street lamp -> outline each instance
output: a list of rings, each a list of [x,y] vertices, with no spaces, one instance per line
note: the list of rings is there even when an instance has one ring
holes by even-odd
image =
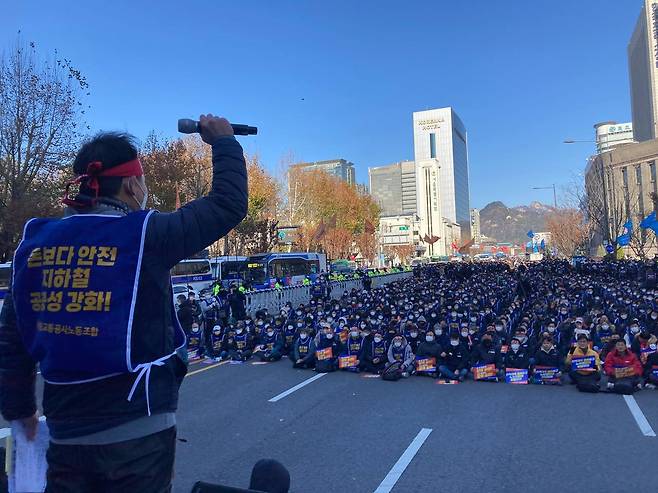
[[[552,189],[553,190],[554,202],[554,208],[557,209],[557,205],[556,190],[555,184],[552,184],[554,185],[543,187],[532,187],[533,190],[548,190]]]

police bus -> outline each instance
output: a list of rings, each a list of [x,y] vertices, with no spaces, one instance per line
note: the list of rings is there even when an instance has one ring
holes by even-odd
[[[171,280],[173,285],[186,285],[192,290],[198,293],[203,289],[210,287],[213,280],[213,275],[210,262],[207,258],[196,258],[192,259],[187,259],[183,260],[173,267],[171,271]]]
[[[246,279],[253,289],[265,289],[272,288],[278,280],[282,280],[286,286],[297,285],[301,284],[307,275],[313,281],[322,273],[326,273],[327,268],[326,255],[319,253],[305,253],[269,253],[254,255],[247,258],[246,263]]]
[[[4,302],[4,299],[9,290],[10,285],[11,281],[11,263],[0,263],[0,311]]]
[[[222,285],[227,288],[232,283],[242,284],[245,274],[247,257],[241,256],[218,256],[210,259],[213,279],[221,281]]]

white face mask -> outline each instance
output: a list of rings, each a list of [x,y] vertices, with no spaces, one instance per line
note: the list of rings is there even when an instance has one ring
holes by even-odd
[[[332,333],[329,333],[325,334],[327,339],[332,339],[334,334]]]
[[[400,348],[402,345],[402,343],[400,342],[395,342],[394,345],[396,348]]]
[[[512,344],[511,346],[512,350],[516,351],[518,350],[520,346],[517,344]]]
[[[359,332],[357,331],[353,331],[350,333],[352,338],[357,338],[359,336]]]
[[[451,340],[450,342],[451,346],[454,346],[455,347],[459,345],[459,341],[455,340]]]
[[[434,337],[429,335],[427,336],[426,337],[426,341],[429,342],[430,342],[434,341]]]
[[[137,200],[135,195],[133,195],[133,198],[138,205],[140,210],[145,210],[146,208],[147,203],[148,199],[148,194],[147,190],[144,190],[139,182],[138,183],[139,187],[143,194],[143,198],[142,198],[141,202]]]
[[[374,342],[376,343],[380,343],[382,340],[382,338],[380,337],[374,337]]]
[[[303,334],[300,334],[300,338],[303,340],[304,340],[309,336],[305,333],[301,333]]]
[[[272,331],[267,331],[267,335],[270,337],[274,335],[274,332]]]

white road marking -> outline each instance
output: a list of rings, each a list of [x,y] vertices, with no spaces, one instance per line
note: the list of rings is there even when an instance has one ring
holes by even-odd
[[[656,434],[649,423],[645,416],[641,410],[634,397],[630,395],[623,395],[624,399],[638,426],[643,434],[648,437],[656,437]]]
[[[318,373],[318,374],[302,382],[270,399],[267,401],[273,403],[282,399],[296,391],[311,383],[316,380],[326,375],[328,373]]]
[[[11,429],[12,428],[9,427],[5,428],[1,428],[0,431],[0,440],[4,439],[11,435]],[[38,421],[45,421],[45,416],[40,416]]]
[[[432,431],[432,429],[424,428],[420,430],[420,431],[395,464],[384,479],[377,488],[374,493],[389,493],[393,488],[405,470],[411,462]]]

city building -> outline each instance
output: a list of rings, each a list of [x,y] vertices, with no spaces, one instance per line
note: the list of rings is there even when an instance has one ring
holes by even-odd
[[[480,228],[480,211],[476,208],[472,208],[470,217],[471,231],[471,235],[475,244],[480,244],[482,240],[482,236]]]
[[[597,150],[599,153],[608,151],[615,146],[634,143],[633,128],[631,122],[619,124],[613,121],[608,121],[594,125]]]
[[[351,185],[355,185],[355,173],[354,164],[344,159],[335,159],[333,160],[329,160],[294,164],[290,166],[290,170],[300,170],[304,171],[319,170],[324,171],[341,179]]]
[[[415,165],[413,161],[402,161],[385,166],[369,168],[369,187],[371,195],[381,208],[381,216],[395,216],[416,213],[416,184]]]
[[[651,194],[658,193],[656,164],[658,160],[658,139],[634,144],[615,147],[606,152],[591,157],[585,171],[586,212],[595,229],[591,245],[591,254],[601,254],[602,245],[615,242],[616,238],[623,233],[624,225],[630,218],[633,223],[633,233],[630,246],[626,250],[627,255],[638,256],[642,253],[649,256],[656,253],[655,236],[652,232],[638,228],[641,220],[654,210]]]
[[[420,218],[420,229],[421,237],[427,235],[431,238],[446,238],[445,224],[458,224],[462,230],[460,237],[469,238],[470,234],[469,182],[468,169],[467,133],[463,123],[451,107],[413,112],[414,154],[416,169],[417,211]],[[445,241],[437,241],[428,245],[428,255],[446,255],[450,253]]]
[[[658,137],[656,125],[658,124],[658,0],[644,0],[644,4],[629,43],[627,52],[630,83],[634,139],[640,143]]]

